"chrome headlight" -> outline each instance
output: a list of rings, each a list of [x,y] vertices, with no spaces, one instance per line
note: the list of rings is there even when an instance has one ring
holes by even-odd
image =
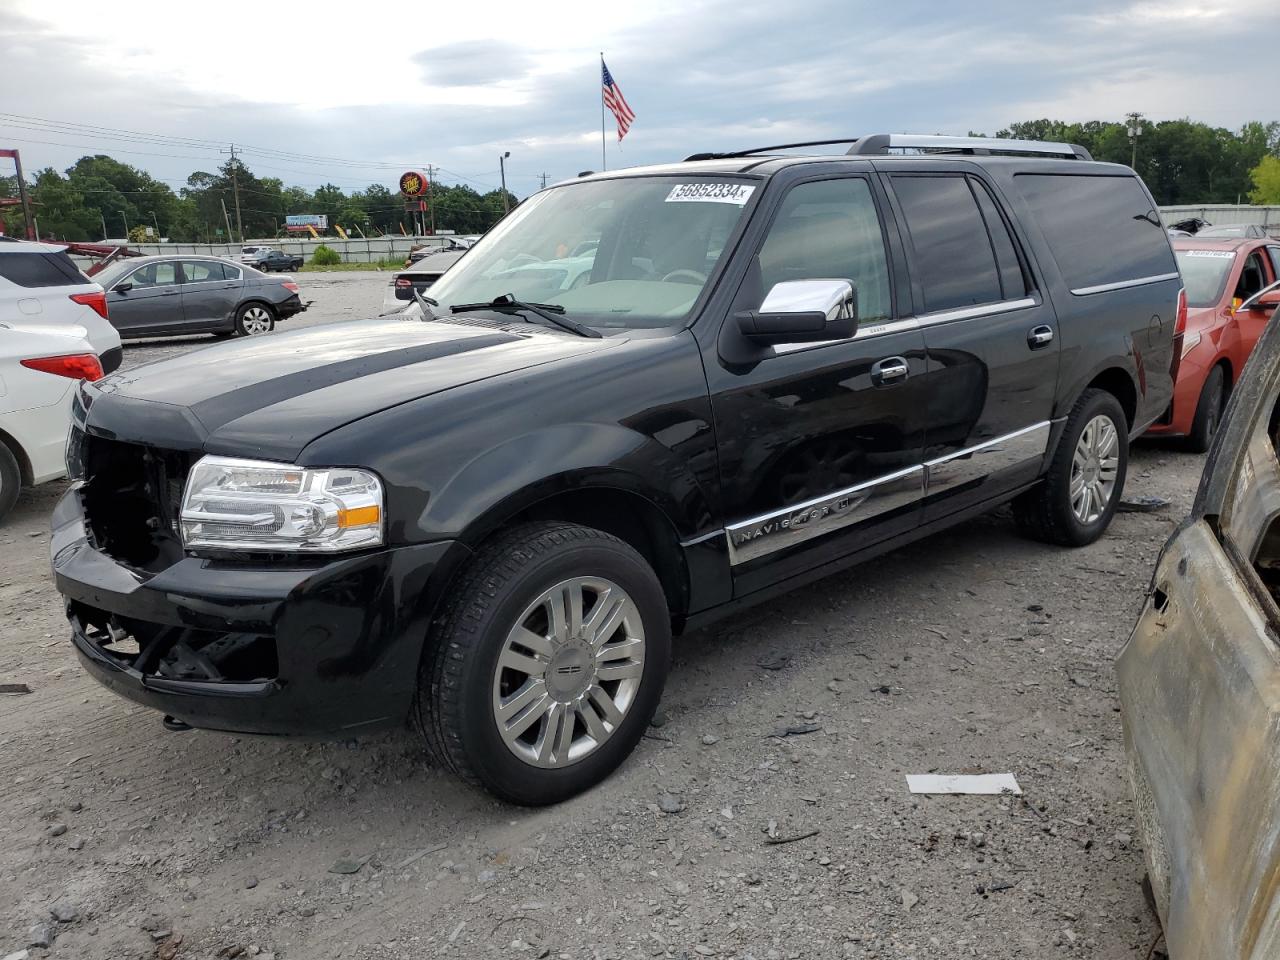
[[[216,548],[242,551],[323,553],[377,546],[383,544],[384,510],[382,482],[371,472],[353,468],[306,468],[280,463],[205,456],[192,468],[186,485],[180,515],[182,539],[186,548]]]

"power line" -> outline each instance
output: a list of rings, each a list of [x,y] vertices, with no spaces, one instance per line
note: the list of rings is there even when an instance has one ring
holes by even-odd
[[[128,142],[156,145],[168,145],[188,149],[216,148],[221,150],[221,145],[214,141],[152,133],[74,122],[60,121],[0,112],[0,121],[10,126],[62,135],[88,135]],[[361,169],[398,169],[413,168],[415,161],[383,160],[361,160],[303,153],[240,143],[238,150],[243,154],[261,155],[267,158],[300,163],[343,166]],[[444,172],[457,179],[496,189],[493,184],[476,180],[469,176],[440,168]]]

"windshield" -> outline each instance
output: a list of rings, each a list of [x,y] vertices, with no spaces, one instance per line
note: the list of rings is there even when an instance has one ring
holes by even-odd
[[[135,269],[140,265],[136,260],[122,259],[111,264],[89,279],[99,284],[107,291],[123,278],[125,274]]]
[[[1220,301],[1235,255],[1234,251],[1216,250],[1176,250],[1175,254],[1186,292],[1188,307],[1212,307]]]
[[[486,302],[507,294],[518,300],[563,306],[567,316],[602,329],[629,329],[678,325],[686,319],[714,270],[757,185],[742,178],[710,177],[631,177],[569,184],[535,194],[480,241],[430,289],[443,314],[453,305]]]

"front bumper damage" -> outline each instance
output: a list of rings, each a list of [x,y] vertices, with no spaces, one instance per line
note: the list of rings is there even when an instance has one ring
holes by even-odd
[[[451,568],[466,549],[449,541],[406,546],[308,562],[232,562],[185,556],[156,573],[132,567],[98,549],[86,524],[78,484],[55,507],[51,551],[57,587],[65,597],[74,646],[85,669],[113,692],[195,727],[259,734],[334,736],[404,723],[415,692],[420,658],[432,609]]]
[[[1280,955],[1280,647],[1258,601],[1208,524],[1203,520],[1186,524],[1168,544],[1158,566],[1145,607],[1117,663],[1128,762],[1148,867],[1171,958],[1178,960],[1272,960]]]

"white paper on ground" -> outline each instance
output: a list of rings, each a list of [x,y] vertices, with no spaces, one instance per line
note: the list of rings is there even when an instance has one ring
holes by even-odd
[[[998,774],[966,775],[939,775],[927,774],[906,776],[910,792],[917,794],[963,794],[990,795],[1006,793],[1021,795],[1021,789],[1012,773]]]

